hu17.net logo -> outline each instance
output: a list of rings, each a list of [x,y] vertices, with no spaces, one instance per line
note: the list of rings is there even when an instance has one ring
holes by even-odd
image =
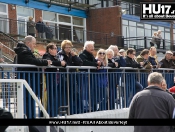
[[[161,2],[162,3],[158,2],[160,3],[141,2],[140,4],[141,8],[141,14],[140,19],[143,20],[175,20],[175,3]]]

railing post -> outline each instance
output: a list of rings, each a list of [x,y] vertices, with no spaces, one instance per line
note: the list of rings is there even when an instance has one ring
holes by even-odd
[[[144,37],[144,48],[147,49],[147,37]]]
[[[107,107],[109,111],[110,108],[109,95],[109,73],[107,68],[107,78],[108,82],[107,89],[107,104],[108,106]]]
[[[70,102],[69,95],[69,80],[70,82],[69,77],[69,68],[67,68],[67,97],[68,111],[68,115],[70,115],[70,105],[68,104],[70,104],[69,100]],[[72,101],[73,101],[73,100],[72,99]]]
[[[165,39],[163,39],[163,49],[165,49]]]
[[[90,79],[90,69],[88,69],[88,82],[89,86],[88,84],[89,94],[89,112],[91,112],[91,94],[90,91],[91,93],[90,87],[91,89],[90,84],[91,86]]]
[[[123,70],[124,76],[123,80],[124,79],[123,81],[124,83],[123,87],[124,85],[124,108],[126,108],[126,102],[127,104],[126,99],[126,80],[125,76],[126,78],[126,73],[125,69]]]

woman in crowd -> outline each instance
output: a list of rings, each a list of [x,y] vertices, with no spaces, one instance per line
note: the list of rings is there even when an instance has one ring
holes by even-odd
[[[43,102],[41,103],[45,103],[47,104],[46,108],[47,106],[48,113],[50,114],[50,118],[51,117],[57,116],[58,112],[57,114],[58,106],[58,90],[60,89],[57,89],[58,82],[57,79],[57,68],[49,68],[45,69],[46,74],[45,75],[45,79],[43,79],[47,82],[43,82],[47,84],[45,85],[47,90],[48,104],[47,102]],[[49,43],[46,48],[46,53],[43,55],[43,59],[51,60],[52,62],[51,66],[52,65],[57,66],[65,66],[66,64],[66,62],[64,61],[60,61],[58,60],[56,54],[57,56],[57,48],[55,44],[51,43]],[[51,109],[52,108],[54,109]]]
[[[154,33],[150,42],[151,47],[155,45],[156,43],[157,45],[157,38],[158,40],[157,32],[154,32]]]
[[[96,86],[94,90],[95,96],[94,95],[95,100],[94,98],[95,101],[94,102],[96,107],[96,104],[99,104],[99,108],[96,108],[95,106],[95,110],[106,110],[107,106],[106,107],[107,97],[107,69],[103,69],[103,68],[101,69],[97,69],[97,72],[101,72],[98,74],[96,74],[96,79],[94,79],[98,81],[97,85],[98,85],[96,89]],[[101,62],[101,66],[104,67],[108,66],[108,62],[105,50],[104,49],[100,49],[97,51],[96,60]]]
[[[27,23],[27,34],[32,36],[35,37],[35,22],[33,20],[33,16],[32,18],[30,15],[29,20]]]
[[[61,44],[61,51],[58,52],[58,57],[60,61],[64,61],[66,62],[66,66],[82,66],[83,64],[82,60],[79,57],[72,49],[73,47],[72,42],[68,40],[63,40]],[[80,91],[77,90],[77,77],[75,73],[70,73],[69,76],[69,91],[70,109],[70,114],[74,114],[77,113],[78,108],[75,108],[77,107],[72,105],[75,104],[76,104],[78,100],[77,97],[79,97],[78,94]],[[66,71],[67,73],[66,69],[64,68],[59,69],[60,73],[61,88],[61,92],[60,93],[63,98],[62,99],[62,106],[64,106],[68,105],[67,102],[68,97],[67,94],[67,81],[68,77]],[[76,72],[77,69],[70,69],[68,72]]]
[[[108,73],[109,87],[109,98],[110,104],[109,102],[110,109],[115,109],[115,105],[117,97],[116,92],[116,90],[118,82],[118,78],[117,75],[118,77],[117,69],[112,69],[108,70],[109,75]],[[119,66],[118,62],[115,62],[114,55],[114,51],[112,49],[108,49],[107,48],[106,53],[108,60],[108,66],[114,68],[118,68]]]

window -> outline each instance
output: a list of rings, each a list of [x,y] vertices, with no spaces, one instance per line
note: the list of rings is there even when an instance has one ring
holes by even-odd
[[[145,26],[143,24],[139,23],[137,23],[137,26],[141,27]]]
[[[71,37],[71,26],[61,25],[59,25],[59,39],[62,40],[69,39],[67,40],[72,40]]]
[[[73,17],[73,25],[76,25],[83,26],[83,18]]]
[[[129,26],[136,26],[136,22],[130,21],[129,22]]]
[[[31,16],[34,17],[34,10],[33,9],[20,6],[17,6],[17,15],[20,16],[27,17]]]
[[[7,5],[2,3],[0,3],[0,31],[7,33],[9,33],[9,24],[8,26],[9,23],[7,17],[8,19],[7,10]]]
[[[129,36],[127,37],[136,37],[136,27],[131,27],[130,25],[129,30]]]
[[[147,29],[151,29],[151,25],[147,24],[144,24],[145,28]]]
[[[51,21],[56,22],[56,14],[53,12],[51,12],[43,11],[43,20]]]
[[[158,30],[157,26],[152,26],[152,29]]]
[[[158,29],[159,30],[164,31],[164,27],[159,26]]]
[[[165,31],[170,32],[170,28],[165,28]]]
[[[72,17],[68,16],[59,15],[59,22],[62,22],[71,23],[71,18]]]
[[[127,25],[128,25],[128,20],[122,20],[122,24]]]
[[[4,4],[0,3],[0,12],[2,12],[6,13],[7,11],[6,7],[7,8],[8,7]]]
[[[73,27],[73,41],[81,43],[84,42],[84,33],[83,28],[75,27]]]

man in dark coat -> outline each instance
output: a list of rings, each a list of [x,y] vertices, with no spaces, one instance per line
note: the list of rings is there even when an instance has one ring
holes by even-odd
[[[78,56],[82,59],[83,63],[83,66],[93,66],[99,68],[100,68],[101,64],[101,62],[96,60],[94,56],[93,57],[94,47],[94,42],[92,41],[86,41],[84,45],[84,51]],[[81,78],[82,78],[84,79],[80,82],[81,90],[81,96],[82,100],[83,112],[85,112],[89,111],[89,98],[88,85],[89,87],[88,80],[88,75],[86,72],[84,75],[83,73]],[[94,95],[94,92],[93,92],[95,88],[94,84],[91,83],[95,81],[91,79],[94,77],[92,76],[96,76],[92,74],[90,75],[91,81],[90,85],[91,91],[91,102],[93,103],[91,103],[94,108],[94,110],[96,110],[95,105],[93,101],[96,98],[92,95]],[[86,71],[87,73],[88,70],[83,69],[83,71]],[[90,71],[92,72],[96,70],[94,70],[94,69]]]
[[[38,59],[33,55],[34,49],[34,48],[36,45],[36,39],[32,36],[26,36],[24,42],[26,43],[18,43],[17,47],[14,50],[16,54],[17,54],[16,59],[17,64],[28,64],[40,66],[46,66],[51,64],[52,63],[51,60]],[[17,77],[21,79],[25,79],[29,84],[34,92],[37,94],[39,94],[40,89],[37,87],[35,86],[39,86],[36,84],[40,83],[40,80],[37,79],[40,78],[40,75],[38,71],[38,68],[20,67],[16,69],[21,72],[17,73]],[[25,94],[26,92],[26,114],[28,118],[34,118],[34,113],[35,109],[34,106],[34,101],[32,101],[32,107],[30,103],[27,101],[31,100],[30,96],[28,96],[28,91],[27,93],[25,89],[24,92]],[[29,110],[30,105],[31,107]],[[32,111],[32,112],[29,111],[33,110]],[[37,88],[39,89],[34,89]]]
[[[38,33],[38,37],[41,38],[45,39],[43,38],[45,38],[45,34],[44,36],[46,27],[45,24],[44,25],[43,20],[41,16],[39,20],[36,24],[36,29]]]
[[[148,87],[143,90],[142,91],[137,93],[133,98],[129,108],[129,119],[172,119],[173,117],[173,113],[175,106],[175,101],[173,97],[162,88],[164,79],[161,73],[156,72],[152,72],[148,77]],[[134,126],[134,132],[174,132],[172,126]]]

